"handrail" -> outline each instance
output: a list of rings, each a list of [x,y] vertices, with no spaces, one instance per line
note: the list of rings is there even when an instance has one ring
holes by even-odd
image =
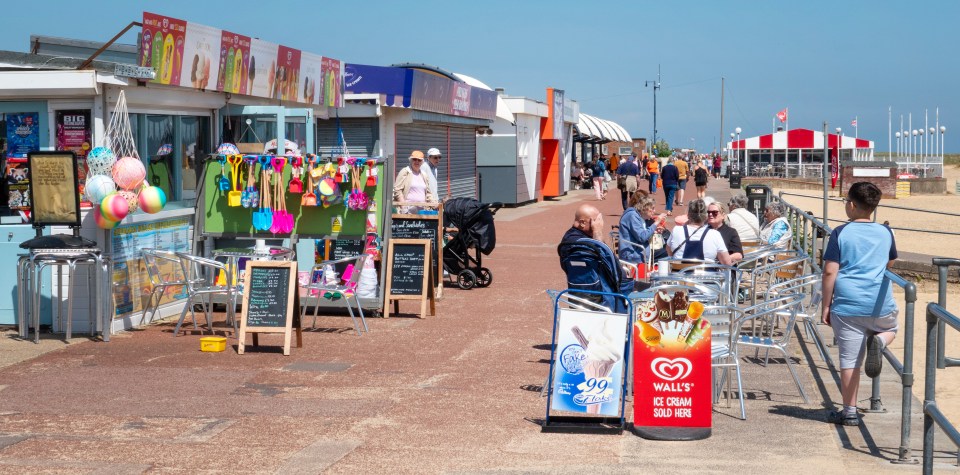
[[[936,425],[956,444],[960,448],[960,432],[940,410],[936,400],[936,373],[938,369],[937,364],[937,341],[945,324],[956,330],[960,331],[960,318],[946,310],[943,306],[930,302],[927,306],[927,317],[925,385],[923,409],[924,416],[923,455],[923,474],[933,474],[933,456]],[[948,362],[947,366],[956,366],[960,364]]]

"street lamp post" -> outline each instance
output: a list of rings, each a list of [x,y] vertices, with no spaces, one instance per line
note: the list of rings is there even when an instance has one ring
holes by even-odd
[[[940,126],[939,130],[940,132],[940,154],[941,164],[944,159],[944,135],[946,130],[946,126]]]
[[[657,141],[656,142],[657,132],[657,99],[656,101],[657,91],[661,88],[660,77],[660,67],[658,64],[658,79],[655,81],[645,81],[645,88],[653,84],[653,96],[654,100],[653,105],[653,147],[656,147]]]
[[[933,126],[928,129],[928,150],[927,154],[936,156],[936,130]]]
[[[896,154],[898,158],[899,157],[901,152],[901,142],[900,137],[901,139],[901,134],[898,130],[895,134],[895,138],[897,139],[897,150]]]
[[[836,126],[835,131],[837,135],[837,140],[836,144],[837,148],[837,167],[839,168],[842,146],[842,128]],[[839,170],[832,170],[833,173],[839,173]],[[831,161],[831,167],[834,165]]]
[[[742,130],[739,126],[735,128],[736,138],[736,151],[737,169],[741,171],[741,176],[743,176],[747,173],[746,166],[742,169],[740,167],[740,162],[741,148],[739,143],[740,137]]]
[[[733,132],[730,133],[731,145],[727,150],[728,154],[728,169],[733,156],[733,147],[735,135]]]
[[[918,131],[915,129],[912,130],[911,145],[911,165],[912,163],[916,157],[916,146]]]

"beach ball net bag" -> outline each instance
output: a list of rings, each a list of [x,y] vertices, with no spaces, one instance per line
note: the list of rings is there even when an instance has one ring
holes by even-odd
[[[140,158],[136,146],[130,125],[129,116],[124,91],[120,91],[116,106],[110,118],[106,133],[106,146],[111,149],[116,157],[129,157]]]

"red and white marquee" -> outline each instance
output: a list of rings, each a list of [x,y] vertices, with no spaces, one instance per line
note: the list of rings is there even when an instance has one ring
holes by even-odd
[[[775,133],[742,139],[738,141],[727,142],[727,149],[732,150],[752,151],[757,150],[824,150],[824,133],[808,129],[793,129],[788,131],[780,131]],[[841,136],[839,142],[839,148],[843,150],[855,150],[857,158],[869,159],[873,157],[874,142],[869,140],[846,136]],[[838,134],[827,134],[827,148],[834,149],[838,144]]]

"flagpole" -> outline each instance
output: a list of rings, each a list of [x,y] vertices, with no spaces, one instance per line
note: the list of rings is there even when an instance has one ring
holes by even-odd
[[[893,157],[892,144],[892,106],[888,106],[888,153],[890,157]]]
[[[858,138],[858,116],[855,116],[855,138]]]

